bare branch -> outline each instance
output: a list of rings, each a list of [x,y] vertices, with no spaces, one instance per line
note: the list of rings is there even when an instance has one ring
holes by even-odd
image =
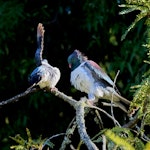
[[[95,110],[96,115],[99,121],[99,126],[102,130],[104,128],[102,119],[98,111],[99,110]]]
[[[63,141],[59,150],[65,150],[67,145],[67,144],[71,143],[70,139],[69,139],[73,133],[77,126],[75,119],[75,116],[70,123],[66,131],[66,134]],[[72,127],[71,128],[71,126],[72,126]]]
[[[73,99],[70,97],[69,97],[63,93],[57,90],[52,90],[51,92],[55,94],[55,95],[69,103],[69,104],[75,108],[76,112],[76,120],[78,127],[78,131],[80,135],[80,137],[86,145],[89,150],[98,150],[98,148],[96,146],[91,140],[86,131],[85,125],[84,114],[84,107],[88,105],[84,102],[86,101],[77,101]]]
[[[106,136],[104,135],[102,135],[103,143],[102,150],[106,150]]]
[[[116,120],[114,115],[113,106],[113,101],[114,91],[112,94],[111,107],[111,114],[114,119],[113,120],[113,121],[116,126],[116,121],[114,120]],[[118,71],[115,77],[114,82],[113,88],[115,92],[115,87],[116,81],[120,71],[118,69]]]
[[[5,100],[1,102],[0,101],[0,106],[2,106],[10,103],[17,102],[19,99],[28,95],[31,93],[36,92],[38,90],[35,86],[35,84],[31,86],[26,90],[26,91],[15,96],[9,99]]]
[[[132,117],[132,118],[128,123],[122,126],[122,127],[127,128],[131,128],[135,127],[135,126],[139,120],[139,109],[134,117]]]
[[[42,149],[45,147],[50,140],[59,136],[65,135],[65,133],[61,133],[54,135],[47,139],[42,146]]]
[[[66,102],[68,103],[75,108],[75,106],[77,102],[76,100],[71,97],[70,97],[56,89],[51,90],[51,89],[46,90],[52,93],[56,96],[62,99]]]
[[[118,121],[104,110],[98,107],[94,106],[88,106],[90,105],[86,106],[87,107],[96,109],[102,112],[108,117],[114,121],[115,121],[115,123],[119,126],[121,126]]]

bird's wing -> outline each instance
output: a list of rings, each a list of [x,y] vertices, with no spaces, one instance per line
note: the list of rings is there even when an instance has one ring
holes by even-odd
[[[38,66],[37,68],[33,70],[33,71],[30,75],[28,79],[29,82],[32,86],[32,84],[36,84],[40,81],[42,77],[41,78],[41,73]]]
[[[43,26],[40,22],[37,27],[37,49],[35,55],[35,59],[37,66],[40,66],[42,63],[43,58],[42,57],[43,50],[44,44],[44,33],[45,31]]]
[[[116,88],[116,87],[114,83],[106,73],[102,70],[98,64],[91,60],[87,60],[85,63],[85,66],[91,71],[93,75],[96,79],[101,81],[102,83],[102,81],[108,84],[108,85],[113,87]]]

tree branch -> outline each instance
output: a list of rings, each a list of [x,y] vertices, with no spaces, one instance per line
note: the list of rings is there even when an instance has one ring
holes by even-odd
[[[76,121],[78,129],[79,134],[81,139],[85,144],[89,150],[98,150],[97,146],[94,144],[87,133],[85,125],[85,119],[84,121],[85,112],[84,108],[86,107],[91,108],[98,110],[102,112],[108,117],[114,121],[118,126],[120,126],[119,122],[112,116],[109,114],[104,110],[98,107],[89,105],[86,98],[83,98],[79,101],[76,100],[71,97],[68,96],[56,89],[45,89],[49,92],[50,92],[56,96],[62,99],[66,102],[70,104],[76,111]],[[14,102],[16,102],[21,98],[31,93],[38,91],[39,88],[37,88],[36,84],[35,84],[30,87],[24,92],[13,97],[5,101],[0,102],[0,106],[1,106]],[[130,127],[134,124],[135,125],[134,121],[132,121],[123,126],[121,127]]]
[[[15,96],[11,98],[0,102],[0,106],[2,106],[10,103],[17,102],[19,99],[28,95],[31,93],[38,91],[38,89],[34,86],[36,85],[33,85],[29,87],[26,91]]]
[[[80,135],[81,140],[83,141],[89,150],[98,150],[97,146],[92,142],[86,131],[84,116],[84,115],[85,99],[81,100],[76,104],[76,120],[78,127],[78,131]]]
[[[71,97],[70,97],[56,89],[51,90],[51,89],[46,90],[52,93],[56,96],[62,99],[66,102],[68,103],[75,108],[75,106],[78,101],[74,99]]]
[[[135,126],[139,120],[139,109],[133,118],[132,116],[132,118],[128,123],[123,125],[122,127],[127,128],[131,128],[135,127]]]
[[[65,150],[67,145],[71,143],[71,140],[68,138],[72,137],[70,136],[73,135],[75,128],[76,130],[77,125],[75,120],[75,116],[70,123],[66,131],[66,133],[63,141],[59,150]],[[71,128],[71,126],[72,126],[72,127]]]

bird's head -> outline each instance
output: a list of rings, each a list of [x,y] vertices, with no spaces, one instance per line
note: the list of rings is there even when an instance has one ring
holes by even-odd
[[[87,57],[82,54],[79,50],[74,50],[74,52],[73,53],[69,55],[68,60],[67,60],[69,65],[69,69],[70,67],[72,71],[73,70],[77,68],[81,63],[87,60]]]

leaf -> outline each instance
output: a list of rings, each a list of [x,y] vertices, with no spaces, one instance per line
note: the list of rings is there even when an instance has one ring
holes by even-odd
[[[109,138],[107,139],[109,139],[114,143],[115,143],[117,147],[121,147],[125,150],[135,150],[133,146],[129,143],[127,139],[124,139],[120,137],[110,130],[108,130],[105,132],[105,136]]]

